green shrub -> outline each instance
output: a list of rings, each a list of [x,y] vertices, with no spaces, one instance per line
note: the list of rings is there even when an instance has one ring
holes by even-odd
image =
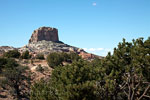
[[[47,62],[50,67],[54,68],[54,67],[62,64],[63,60],[62,55],[61,57],[60,53],[50,53],[47,57]]]
[[[0,86],[4,86],[2,87],[7,90],[9,93],[10,91],[11,96],[14,96],[15,99],[20,100],[21,100],[21,97],[27,97],[28,95],[28,93],[24,90],[29,89],[28,87],[30,83],[29,79],[30,80],[29,72],[27,76],[26,71],[29,68],[22,66],[20,66],[14,59],[6,58],[0,58],[0,66],[3,66],[0,73],[0,77],[1,76],[4,78],[0,78]]]
[[[0,56],[0,73],[3,67],[4,69],[4,67],[7,63],[7,59],[5,58],[1,58]]]
[[[72,61],[71,60],[71,59],[68,53],[63,52],[61,53],[60,54],[60,55],[63,60],[63,61],[68,62]]]
[[[56,91],[58,96],[61,100],[97,100],[97,92],[98,86],[97,88],[96,83],[100,78],[100,73],[98,69],[98,67],[92,66],[89,62],[81,60],[77,61],[79,62],[74,62],[70,65],[67,65],[63,67],[57,67],[52,73],[51,80],[53,88],[55,88]]]
[[[62,64],[64,61],[70,63],[72,63],[73,61],[77,61],[82,58],[76,53],[71,52],[73,53],[63,53],[65,52],[61,53],[55,53],[57,52],[53,53],[52,53],[48,55],[47,60],[48,65],[53,68],[59,65],[63,65]]]
[[[45,80],[40,80],[40,81],[35,83],[31,86],[30,99],[31,100],[58,100],[58,98],[54,95],[54,91],[55,91],[51,86],[51,84],[44,81]]]
[[[97,100],[98,97],[96,93],[97,93],[97,88],[96,83],[99,79],[100,78],[100,74],[98,68],[96,67],[91,66],[90,63],[82,60],[80,61],[72,63],[74,64],[63,66],[65,67],[58,67],[53,70],[51,78],[48,82],[49,83],[41,82],[37,83],[33,85],[31,91],[33,91],[31,95],[31,100]]]
[[[2,68],[6,69],[7,68],[12,69],[16,67],[17,65],[18,67],[18,63],[13,59],[9,58],[0,58],[0,70],[4,69]]]
[[[17,51],[19,50],[11,50],[7,52],[5,52],[3,56],[5,57],[12,58],[19,58],[20,56],[20,52]]]
[[[23,51],[21,58],[24,59],[30,59],[31,57],[31,55],[30,55],[28,50],[27,49],[24,53]]]
[[[42,53],[36,55],[36,59],[44,60],[45,58],[44,59],[44,54],[40,54]]]
[[[2,66],[6,64],[7,63],[7,59],[5,58],[0,57],[0,66]]]
[[[5,68],[13,69],[19,65],[14,59],[12,59],[8,58],[7,61],[6,65],[5,63]]]
[[[77,61],[82,58],[76,53],[72,52],[70,53],[69,54],[70,58],[73,63],[73,61]]]
[[[96,59],[91,62],[87,62],[79,59],[71,64],[69,65],[57,67],[52,71],[51,79],[50,79],[49,83],[38,83],[41,85],[36,84],[35,88],[32,90],[35,90],[32,96],[34,99],[31,100],[47,100],[51,98],[50,100],[105,100],[149,100],[150,88],[150,38],[144,41],[142,37],[138,39],[131,42],[127,42],[123,38],[123,42],[119,43],[116,49],[115,47],[114,50],[113,54],[109,53],[108,54],[104,59]],[[37,95],[36,93],[42,91],[43,94],[41,94]],[[47,91],[51,91],[51,93],[47,93]],[[38,98],[38,97],[42,97],[43,98]]]

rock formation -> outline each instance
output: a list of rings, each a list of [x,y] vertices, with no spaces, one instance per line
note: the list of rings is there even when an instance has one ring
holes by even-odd
[[[64,42],[59,41],[58,32],[59,31],[55,28],[47,27],[41,27],[39,28],[33,32],[31,37],[29,41],[29,44],[19,49],[20,52],[23,52],[27,50],[32,54],[35,55],[39,53],[43,53],[46,57],[49,53],[54,52],[74,52],[78,53],[85,50],[81,49],[79,49],[79,48],[68,45],[63,43]]]
[[[26,51],[27,50],[29,51],[33,58],[38,54],[41,53],[45,55],[43,56],[47,56],[49,53],[56,52],[74,52],[80,55],[82,58],[90,60],[91,59],[93,59],[98,57],[100,57],[92,54],[90,54],[86,52],[82,49],[72,46],[66,44],[60,41],[59,42],[58,31],[56,28],[46,27],[41,27],[37,29],[33,32],[28,44],[23,47],[19,48],[15,48],[6,46],[0,47],[0,54],[1,56],[4,52],[8,52],[7,51],[16,49],[20,52],[22,53]]]
[[[102,59],[103,57],[95,55],[90,53],[84,52],[80,52],[79,55],[80,56],[84,59],[85,59],[89,60],[97,58]]]
[[[41,41],[43,40],[48,41],[58,42],[59,40],[58,34],[58,30],[56,28],[46,27],[41,27],[39,28],[33,31],[35,32],[32,33],[31,40],[30,38],[29,43],[31,43]]]
[[[19,49],[20,52],[23,52],[27,50],[31,53],[35,55],[39,53],[43,53],[46,57],[49,53],[56,52],[76,52],[76,54],[79,50],[79,48],[68,45],[60,42],[60,43],[55,42],[51,41],[47,41],[43,40],[41,41],[30,43],[27,45]]]

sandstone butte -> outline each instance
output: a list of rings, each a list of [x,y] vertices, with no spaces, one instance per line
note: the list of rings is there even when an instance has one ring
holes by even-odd
[[[58,33],[58,29],[49,27],[41,27],[35,30],[34,31],[32,34],[31,39],[30,37],[29,43],[34,42],[43,41],[41,40],[49,41],[58,42],[59,40]]]
[[[29,43],[23,47],[19,48],[7,47],[7,48],[3,46],[4,47],[0,47],[0,55],[2,55],[2,53],[13,49],[19,49],[17,50],[21,52],[21,53],[27,50],[32,54],[35,56],[37,55],[35,54],[42,53],[47,56],[49,53],[54,52],[74,52],[80,55],[82,58],[90,60],[96,58],[96,57],[101,58],[102,58],[102,57],[89,53],[86,52],[82,49],[72,46],[65,44],[59,40],[58,31],[58,29],[49,27],[41,27],[37,29],[33,31],[33,32],[30,39],[29,38]]]

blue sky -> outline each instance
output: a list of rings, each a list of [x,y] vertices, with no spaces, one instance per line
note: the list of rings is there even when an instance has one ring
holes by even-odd
[[[82,48],[83,48],[89,52],[104,56],[106,55],[108,51],[112,51],[114,47],[116,47],[118,43],[122,41],[122,38],[126,38],[127,41],[131,41],[133,38],[135,39],[143,36],[146,40],[150,35],[150,0],[0,0],[0,46],[8,45],[9,46],[20,47],[26,45],[33,31],[34,30],[42,26],[48,26],[58,28],[59,32],[59,36],[60,40],[68,44]]]

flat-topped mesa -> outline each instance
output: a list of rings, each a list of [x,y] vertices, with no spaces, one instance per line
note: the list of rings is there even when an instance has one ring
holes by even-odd
[[[46,27],[41,27],[35,30],[34,31],[32,34],[31,39],[30,37],[29,43],[32,43],[35,42],[33,43],[44,40],[46,41],[50,41],[57,42],[59,41],[58,33],[58,30],[56,28]]]

